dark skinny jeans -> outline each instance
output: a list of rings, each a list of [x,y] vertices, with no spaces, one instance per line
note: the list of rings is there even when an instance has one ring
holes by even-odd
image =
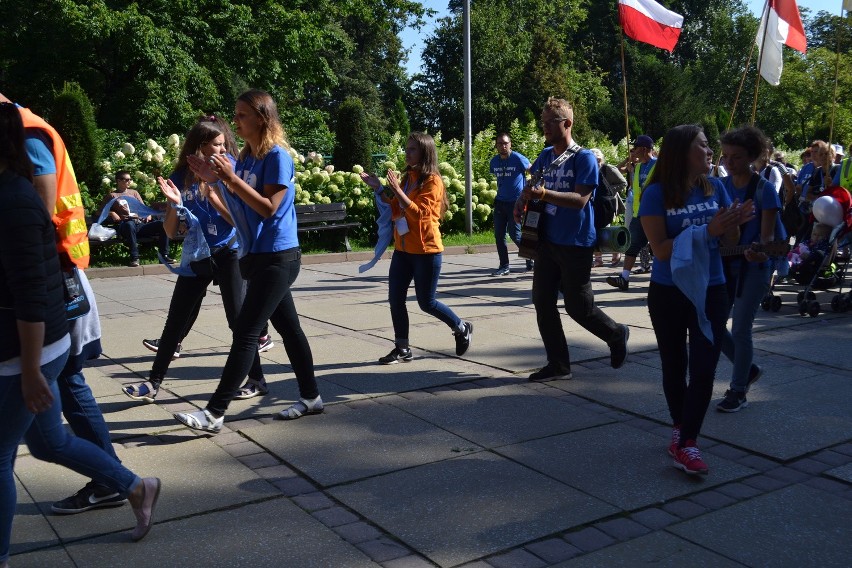
[[[158,241],[158,249],[164,256],[168,256],[169,250],[169,240],[164,228],[163,221],[151,221],[147,223],[138,223],[134,220],[122,221],[117,228],[117,232],[130,250],[130,257],[134,260],[138,259],[139,255],[137,239],[143,237],[157,237]]]
[[[233,342],[218,386],[206,407],[215,416],[223,416],[257,355],[257,340],[266,322],[270,321],[280,335],[298,383],[300,398],[315,399],[319,394],[314,372],[312,354],[308,340],[302,329],[292,296],[291,287],[299,274],[301,254],[297,248],[273,253],[249,254],[241,260],[242,273],[248,282],[248,288],[240,311],[233,325]]]
[[[651,282],[648,295],[648,308],[658,345],[662,367],[663,388],[673,425],[680,425],[680,438],[682,443],[691,440],[697,440],[712,394],[715,373],[721,350],[721,339],[725,330],[727,318],[727,294],[725,284],[710,286],[707,290],[705,312],[711,324],[714,341],[708,340],[700,330],[695,307],[677,287]]]
[[[179,276],[174,289],[165,325],[160,340],[159,347],[149,377],[152,384],[157,388],[167,372],[174,352],[193,326],[198,314],[209,285],[214,279],[219,285],[228,326],[233,330],[234,323],[242,305],[245,294],[245,282],[240,274],[237,250],[223,248],[213,254],[212,275],[191,277]],[[255,356],[248,373],[248,377],[259,382],[264,378],[259,356]]]
[[[535,267],[532,293],[539,331],[545,346],[548,362],[558,364],[565,370],[570,370],[570,356],[557,304],[559,291],[563,293],[565,310],[572,319],[594,335],[609,344],[621,341],[624,329],[596,306],[590,280],[594,248],[556,245],[548,242],[540,242]]]

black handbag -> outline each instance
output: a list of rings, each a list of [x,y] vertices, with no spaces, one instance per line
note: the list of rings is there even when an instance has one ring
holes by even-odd
[[[66,315],[68,322],[77,319],[89,313],[91,307],[82,284],[79,274],[79,269],[75,267],[68,271],[63,271],[62,276],[66,307]]]

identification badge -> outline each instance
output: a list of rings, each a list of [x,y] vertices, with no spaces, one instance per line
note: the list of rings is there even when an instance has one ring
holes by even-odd
[[[405,217],[401,217],[397,219],[396,218],[395,222],[397,233],[401,236],[406,234],[410,231]]]
[[[217,228],[215,224],[209,223],[207,225],[208,234],[216,236],[217,234]]]
[[[536,211],[529,210],[526,215],[524,223],[525,227],[533,228],[537,228],[539,223],[540,217],[540,213]]]

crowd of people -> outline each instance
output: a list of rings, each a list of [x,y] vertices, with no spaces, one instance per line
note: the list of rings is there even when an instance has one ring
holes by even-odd
[[[520,245],[523,224],[535,210],[535,261],[527,258],[524,270],[533,272],[531,295],[545,356],[544,366],[528,376],[530,382],[572,379],[570,352],[559,311],[559,297],[568,316],[607,345],[612,369],[622,368],[629,354],[629,327],[612,319],[596,305],[591,283],[591,269],[603,265],[597,231],[617,217],[613,207],[605,223],[596,222],[595,195],[604,188],[624,202],[624,222],[632,238],[620,274],[606,278],[609,285],[628,291],[636,259],[645,245],[654,253],[647,304],[662,363],[662,386],[672,423],[669,451],[675,466],[692,475],[709,472],[697,446],[721,352],[734,363],[730,385],[717,409],[733,413],[747,406],[746,392],[764,371],[753,361],[752,325],[774,270],[784,273],[784,263],[751,245],[789,240],[781,215],[789,204],[800,211],[831,187],[851,183],[852,169],[841,148],[816,140],[802,157],[808,161],[798,173],[790,170],[757,127],[729,130],[721,138],[723,164],[716,163],[702,128],[684,124],[668,131],[657,153],[650,136],[638,136],[621,165],[607,165],[600,150],[583,148],[573,138],[574,109],[567,100],[550,97],[540,112],[546,146],[533,161],[512,150],[510,135],[499,133],[490,166],[499,183],[493,223],[499,263],[492,277],[510,273],[506,236]],[[161,337],[144,342],[156,355],[147,381],[122,387],[125,395],[139,402],[154,403],[171,361],[178,356],[211,282],[219,286],[233,340],[217,387],[203,409],[175,414],[176,419],[193,430],[213,434],[221,431],[231,400],[267,395],[268,389],[258,353],[271,346],[267,321],[278,331],[298,383],[298,400],[276,414],[287,421],[323,412],[309,341],[302,328],[291,290],[302,266],[294,204],[294,165],[275,101],[265,91],[249,90],[237,97],[232,126],[216,116],[203,116],[188,132],[173,173],[157,181],[167,203],[163,220],[140,216],[129,203],[142,199],[129,188],[130,173],[117,172],[118,190],[104,197],[103,207],[131,248],[131,261],[138,262],[137,235],[156,235],[162,261],[178,275]],[[130,536],[139,541],[150,531],[161,484],[156,477],[143,478],[124,467],[112,448],[108,428],[82,373],[84,361],[100,356],[100,327],[95,299],[84,273],[90,259],[80,196],[62,139],[46,122],[0,95],[0,291],[6,300],[0,308],[0,329],[13,340],[0,344],[0,486],[0,567],[7,567],[16,494],[12,468],[18,444],[23,438],[34,457],[64,465],[92,479],[81,491],[52,505],[54,513],[71,514],[130,502],[138,523]],[[449,203],[437,166],[436,144],[430,135],[413,131],[406,140],[404,172],[364,173],[360,177],[374,192],[379,222],[379,254],[393,241],[387,288],[395,345],[377,364],[412,362],[406,297],[413,282],[419,308],[448,325],[454,337],[456,355],[463,356],[471,346],[474,326],[436,298],[443,252],[440,224]],[[91,305],[83,316],[68,322],[63,281],[76,273]],[[185,236],[179,265],[168,256],[168,237]],[[724,247],[741,248],[729,258]],[[63,414],[74,434],[62,428]],[[234,133],[245,143],[238,149]]]

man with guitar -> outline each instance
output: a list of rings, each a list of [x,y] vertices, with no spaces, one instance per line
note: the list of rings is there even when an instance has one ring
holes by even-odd
[[[569,352],[557,305],[559,291],[563,293],[566,311],[572,319],[609,345],[612,368],[621,368],[627,356],[628,327],[614,321],[595,305],[590,279],[593,254],[596,238],[591,198],[598,181],[598,167],[594,154],[580,147],[572,140],[573,109],[569,101],[551,97],[545,104],[540,118],[547,146],[532,165],[533,181],[525,187],[515,205],[514,218],[520,222],[526,210],[526,216],[535,215],[538,232],[535,251],[537,259],[534,270],[532,295],[540,334],[545,346],[547,365],[529,376],[530,381],[541,381],[572,378]]]

